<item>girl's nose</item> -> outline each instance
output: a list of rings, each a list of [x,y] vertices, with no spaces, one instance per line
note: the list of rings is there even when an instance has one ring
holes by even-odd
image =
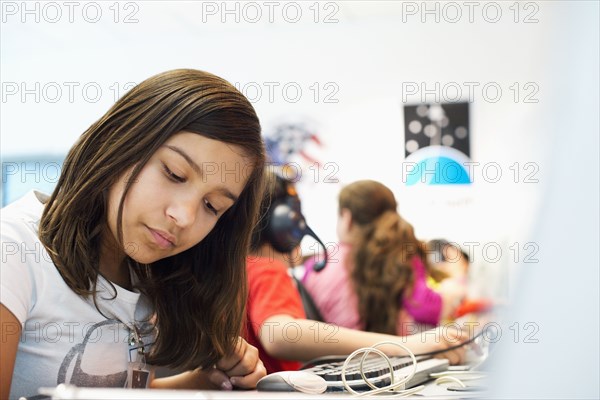
[[[184,199],[180,198],[174,200],[167,209],[167,214],[170,218],[174,220],[178,227],[183,228],[193,225],[195,221],[198,209],[199,203],[197,199]]]

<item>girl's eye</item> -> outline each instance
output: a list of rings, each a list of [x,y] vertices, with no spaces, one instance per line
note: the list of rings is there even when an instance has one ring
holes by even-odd
[[[163,168],[168,178],[176,182],[180,182],[181,183],[185,182],[185,178],[179,176],[174,173],[168,168],[166,164],[163,163]]]
[[[205,204],[208,210],[216,216],[218,213],[218,211],[214,208],[210,202],[206,201],[205,200]]]

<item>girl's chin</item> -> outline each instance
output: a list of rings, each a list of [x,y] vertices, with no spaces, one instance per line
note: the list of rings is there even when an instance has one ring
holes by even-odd
[[[158,261],[169,256],[165,255],[160,255],[149,253],[148,253],[141,251],[134,251],[136,252],[127,253],[128,256],[132,259],[138,263],[143,264],[150,264]]]

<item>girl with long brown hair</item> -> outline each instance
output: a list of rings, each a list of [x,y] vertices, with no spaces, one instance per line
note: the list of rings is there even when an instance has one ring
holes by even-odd
[[[391,190],[381,183],[369,179],[355,182],[343,188],[339,196],[339,214],[337,231],[340,241],[340,247],[334,262],[329,262],[326,268],[319,273],[309,270],[304,280],[305,285],[318,307],[326,322],[357,329],[391,334],[406,335],[437,325],[450,309],[450,305],[458,302],[461,295],[452,288],[441,294],[429,288],[426,283],[429,270],[424,244],[415,237],[413,227],[397,213],[397,203]]]
[[[156,387],[209,387],[211,383],[226,389],[252,387],[266,373],[255,349],[239,337],[244,322],[246,294],[245,258],[263,194],[264,151],[258,118],[250,102],[227,81],[203,71],[183,69],[165,72],[145,80],[119,99],[112,108],[84,132],[67,156],[56,188],[49,198],[35,191],[2,210],[1,316],[3,325],[1,388],[2,398],[36,395],[38,387],[67,383],[79,386],[134,386],[142,381]],[[148,378],[150,364],[167,366],[186,372],[161,380]]]

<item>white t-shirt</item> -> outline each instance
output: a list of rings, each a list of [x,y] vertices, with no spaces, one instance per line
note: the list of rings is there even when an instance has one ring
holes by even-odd
[[[62,382],[79,386],[123,387],[126,382],[128,361],[136,356],[135,346],[130,344],[132,326],[141,327],[141,321],[147,320],[150,308],[145,296],[124,289],[116,285],[117,297],[112,299],[114,292],[106,280],[99,278],[98,285],[97,303],[105,317],[96,308],[92,300],[81,297],[73,292],[65,283],[38,237],[38,227],[43,208],[44,194],[32,191],[24,197],[1,210],[1,234],[2,260],[0,270],[0,302],[12,312],[21,323],[22,332],[14,369],[10,398],[38,395],[38,387],[53,387]],[[151,337],[143,337],[144,342],[150,343]],[[11,327],[3,326],[3,335]]]

